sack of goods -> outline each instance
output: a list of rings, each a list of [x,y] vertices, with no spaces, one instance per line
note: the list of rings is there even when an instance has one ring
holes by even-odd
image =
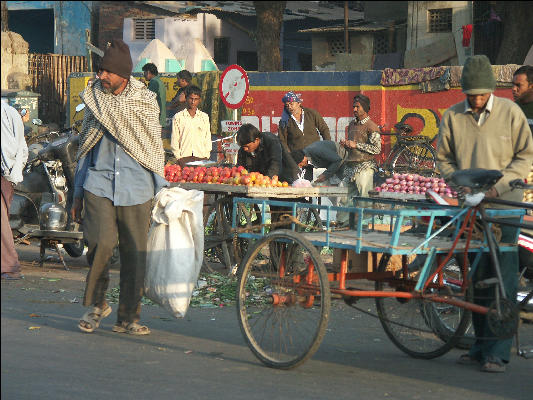
[[[152,213],[152,221],[148,238],[147,268],[145,278],[145,296],[162,306],[176,318],[183,318],[187,312],[192,292],[196,284],[202,263],[204,250],[203,209],[204,192],[195,190],[186,190],[176,187],[163,189],[155,196],[155,203]]]

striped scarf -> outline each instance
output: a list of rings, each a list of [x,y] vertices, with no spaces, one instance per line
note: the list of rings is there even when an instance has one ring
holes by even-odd
[[[119,95],[107,94],[102,89],[101,81],[97,80],[79,95],[86,106],[77,158],[78,160],[88,153],[102,137],[106,129],[115,138],[126,153],[147,169],[159,175],[164,177],[164,152],[159,121],[159,109],[156,99],[156,94],[147,89],[143,83],[130,76],[129,82],[123,92]]]

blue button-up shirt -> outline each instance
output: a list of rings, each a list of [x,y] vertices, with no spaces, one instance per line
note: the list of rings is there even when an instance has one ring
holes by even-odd
[[[145,203],[149,200],[164,186],[168,186],[168,182],[160,176],[146,169],[124,151],[113,136],[106,131],[99,142],[78,162],[75,179],[74,197],[82,197],[84,189],[97,196],[110,199],[115,206],[131,206]]]

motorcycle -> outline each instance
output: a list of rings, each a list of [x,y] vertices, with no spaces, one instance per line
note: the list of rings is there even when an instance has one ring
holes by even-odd
[[[17,243],[29,238],[40,239],[40,245],[41,267],[43,263],[46,248],[50,247],[56,250],[63,265],[68,270],[58,245],[62,244],[66,252],[72,257],[80,257],[84,251],[83,233],[78,224],[73,222],[68,215],[72,202],[76,164],[75,158],[79,142],[79,129],[82,121],[77,121],[73,126],[62,130],[44,133],[29,139],[28,154],[28,160],[23,173],[23,181],[15,186],[13,199],[9,212],[10,225]],[[76,107],[76,114],[83,110],[85,105],[81,104]],[[43,124],[40,120],[34,118],[33,123],[39,126]]]

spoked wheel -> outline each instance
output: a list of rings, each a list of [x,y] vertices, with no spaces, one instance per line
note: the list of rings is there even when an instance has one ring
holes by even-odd
[[[431,175],[435,173],[436,163],[436,154],[434,149],[430,144],[422,143],[414,143],[408,145],[400,150],[392,160],[391,165],[393,173],[405,173],[409,172],[416,173],[423,175]]]
[[[256,243],[247,255],[241,266],[239,273],[237,299],[239,323],[246,341],[253,353],[267,366],[283,369],[293,368],[302,363],[313,355],[318,348],[324,336],[329,316],[331,301],[327,272],[316,248],[307,240],[299,234],[288,230],[275,230]],[[278,254],[272,255],[270,251],[273,243],[275,248],[283,249]]]
[[[387,335],[398,348],[413,357],[428,359],[437,357],[445,353],[455,346],[467,328],[470,321],[470,312],[463,310],[459,310],[459,307],[448,305],[440,310],[440,304],[433,303],[428,297],[432,295],[452,296],[459,300],[468,301],[471,295],[468,290],[462,292],[457,289],[457,283],[463,279],[462,270],[456,271],[458,282],[452,284],[445,279],[446,272],[443,273],[443,279],[436,279],[425,292],[425,297],[408,299],[391,297],[376,298],[376,303],[378,316]],[[386,280],[376,281],[376,291],[395,292],[413,292],[419,277],[419,273],[423,264],[414,267],[412,262],[408,267],[408,271],[405,275],[402,268],[393,265],[389,255],[383,255],[377,271],[382,272],[394,271],[394,277]]]
[[[468,349],[474,344],[475,340],[471,317],[471,311],[460,307],[442,303],[429,302],[426,309],[431,320],[435,322],[434,325],[435,332],[444,341],[448,341],[455,333],[459,325],[465,316],[463,314],[467,314],[468,321],[464,335],[459,338],[456,347],[463,349]],[[462,274],[462,268],[458,265],[456,260],[453,257],[444,267],[442,271],[442,278],[446,286],[440,290],[436,289],[432,289],[435,293],[446,294],[446,290],[450,296],[461,296]],[[471,302],[473,301],[473,291],[469,288],[465,294],[464,300]],[[434,280],[435,284],[438,279],[437,275]],[[435,264],[434,269],[437,269]]]
[[[255,227],[259,227],[262,223],[261,210],[257,204],[250,204],[238,203],[237,210],[237,220],[239,228],[248,229],[252,230]],[[253,241],[252,239],[237,238],[232,241],[233,248],[232,250],[235,261],[238,265],[242,261]]]
[[[296,227],[297,232],[307,232],[317,230],[323,230],[323,224],[320,215],[320,210],[313,208],[301,208],[297,210],[297,219],[306,226],[301,225]]]
[[[231,269],[234,265],[239,263],[246,253],[248,245],[248,240],[238,238],[235,242],[232,232],[232,212],[233,202],[230,197],[223,197],[216,200],[214,204],[209,208],[207,213],[204,217],[205,249],[202,269],[206,272],[215,272],[214,264],[219,264]],[[239,227],[250,227],[257,223],[261,223],[261,215],[259,211],[242,203],[238,204],[237,219]]]

